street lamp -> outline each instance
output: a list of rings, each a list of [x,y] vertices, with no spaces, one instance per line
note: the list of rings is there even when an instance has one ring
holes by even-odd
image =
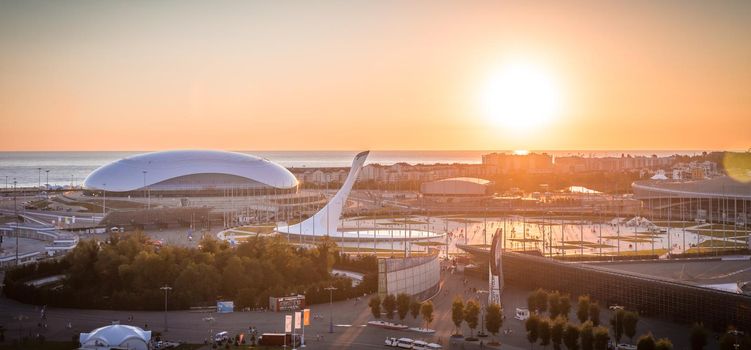
[[[19,222],[17,202],[17,195],[16,188],[17,182],[14,177],[13,186],[13,195],[14,207],[15,235],[16,240],[15,245],[15,265],[18,266],[19,264],[19,233],[20,235],[19,226]]]
[[[207,338],[207,342],[210,340],[214,341],[213,340],[212,338],[213,334],[213,323],[215,322],[215,318],[212,316],[208,316],[210,317],[204,317],[202,320],[208,324],[210,329],[209,332],[209,338]]]
[[[147,172],[146,170],[142,170],[143,175],[143,179],[144,197],[148,196],[147,195],[146,182],[146,176]],[[147,200],[147,209],[150,209],[150,195],[149,193],[149,197]]]
[[[102,219],[104,219],[104,217],[106,214],[106,183],[104,183],[102,184],[103,200],[103,206]]]
[[[164,331],[166,332],[168,331],[167,314],[167,296],[169,291],[173,288],[166,285],[165,284],[164,286],[159,288],[164,291],[165,295],[164,318]]]
[[[333,291],[338,289],[336,287],[330,286],[323,289],[330,291],[330,316],[329,333],[333,333]]]
[[[46,174],[46,185],[48,189],[49,187],[49,174],[50,170],[45,170]]]
[[[486,308],[482,306],[483,302],[483,300],[482,296],[480,297],[481,307],[481,328],[480,332],[478,332],[477,336],[480,337],[487,337],[487,335],[485,332],[485,323],[484,319]],[[479,290],[478,289],[477,294],[481,295],[486,294],[490,294],[488,290]]]

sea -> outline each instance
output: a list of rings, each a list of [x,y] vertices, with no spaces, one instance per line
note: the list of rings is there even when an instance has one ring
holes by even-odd
[[[0,185],[4,188],[12,187],[15,180],[17,187],[32,187],[48,184],[55,186],[80,186],[88,174],[99,167],[122,158],[143,153],[144,151],[91,151],[87,152],[0,152]],[[481,163],[482,155],[495,152],[515,152],[508,150],[491,151],[487,150],[469,151],[390,151],[371,151],[366,164],[373,163],[388,165],[402,162],[410,164],[452,164],[456,163],[473,164]],[[352,159],[359,151],[237,151],[269,159],[289,168],[347,167],[351,165]],[[592,157],[617,156],[628,154],[635,156],[667,156],[676,154],[695,155],[703,151],[686,150],[594,151],[571,150],[567,151],[555,150],[557,151],[529,151],[540,153],[545,152],[554,156],[567,156],[576,155]]]

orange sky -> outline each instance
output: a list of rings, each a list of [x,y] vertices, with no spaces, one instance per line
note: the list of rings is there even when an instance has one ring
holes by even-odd
[[[20,2],[0,2],[0,150],[152,150],[182,148],[209,148],[242,150],[383,149],[748,149],[751,143],[751,2],[635,1],[609,2],[404,1],[338,2],[195,2],[183,1],[75,2]],[[491,123],[478,110],[477,97],[488,75],[509,60],[536,62],[554,75],[565,102],[557,120],[536,130],[512,131]]]

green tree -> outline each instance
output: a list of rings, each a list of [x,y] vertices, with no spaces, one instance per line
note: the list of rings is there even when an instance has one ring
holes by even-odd
[[[671,341],[667,338],[662,338],[656,341],[655,349],[658,350],[673,350],[673,345]]]
[[[538,323],[540,343],[545,349],[550,343],[551,339],[551,320],[546,318],[539,321],[541,322]]]
[[[465,320],[470,329],[471,333],[471,337],[474,337],[474,330],[477,328],[479,320],[480,306],[478,302],[474,299],[469,299],[466,304],[464,312]]]
[[[532,348],[534,344],[538,341],[539,337],[539,326],[540,320],[539,316],[533,314],[526,320],[525,325],[527,338]]]
[[[452,320],[456,328],[455,335],[460,335],[461,329],[461,325],[464,320],[464,304],[463,300],[460,296],[456,296],[452,303]]]
[[[371,298],[368,305],[369,305],[371,310],[371,314],[377,319],[381,319],[381,299],[378,294],[377,294],[372,297]]]
[[[409,312],[411,297],[405,293],[399,293],[396,298],[397,310],[397,314],[402,322]]]
[[[503,322],[501,308],[497,303],[492,303],[486,307],[486,312],[485,321],[487,330],[495,337],[498,332],[502,326]]]
[[[548,303],[548,292],[542,289],[543,288],[538,288],[535,293],[535,305],[539,313],[543,313],[547,311]]]
[[[623,332],[633,343],[633,339],[636,334],[637,325],[639,318],[638,313],[629,311],[624,314],[623,319]]]
[[[555,350],[560,350],[563,339],[564,334],[566,325],[566,320],[561,316],[554,318],[551,329],[551,339],[553,346]]]
[[[537,310],[537,303],[536,305],[537,300],[536,296],[536,292],[530,292],[527,298],[527,302],[529,311],[533,313]]]
[[[738,346],[737,349],[751,349],[751,338],[748,334],[742,335],[734,329],[731,329],[720,337],[719,344],[720,350],[731,350],[736,349],[736,345]]]
[[[594,332],[593,325],[591,321],[586,321],[581,324],[580,331],[581,350],[594,350]]]
[[[610,338],[607,328],[600,326],[595,327],[593,332],[594,336],[594,350],[607,350],[608,343]]]
[[[421,305],[421,313],[423,320],[425,323],[427,328],[429,329],[431,322],[432,324],[433,318],[433,304],[431,300],[424,302]]]
[[[413,318],[414,319],[418,319],[416,318],[420,315],[421,303],[415,299],[412,299],[410,303],[410,313]]]
[[[554,291],[548,295],[548,305],[549,303],[548,311],[549,309],[550,318],[554,320],[556,318],[560,315],[560,294],[558,291]]]
[[[624,324],[623,320],[626,313],[626,311],[622,309],[619,309],[611,316],[610,323],[614,333],[615,342],[620,344],[620,340],[623,335],[624,328]]]
[[[592,322],[595,327],[600,325],[600,307],[598,303],[596,302],[591,302],[589,309],[589,318]]]
[[[329,274],[334,263],[337,249],[336,243],[328,236],[324,236],[323,238],[319,240],[316,244],[317,258],[317,267],[319,274],[324,275]]]
[[[648,333],[640,337],[637,342],[637,350],[656,350],[656,345],[655,340],[652,334]]]
[[[580,295],[578,298],[578,308],[576,313],[577,317],[582,324],[588,320],[589,316],[589,310],[591,302],[590,301],[590,297],[587,295]]]
[[[396,299],[393,294],[389,294],[384,297],[382,304],[385,313],[388,319],[393,319],[395,308],[396,310]]]
[[[571,304],[570,297],[567,293],[566,295],[562,295],[560,298],[560,311],[561,315],[568,319],[570,312],[571,308]]]
[[[694,323],[691,329],[690,334],[690,342],[692,350],[703,350],[706,346],[708,342],[708,338],[709,334],[708,330],[704,327],[703,323]]]
[[[580,329],[575,325],[569,323],[566,326],[564,333],[564,343],[568,350],[579,350],[579,341]]]

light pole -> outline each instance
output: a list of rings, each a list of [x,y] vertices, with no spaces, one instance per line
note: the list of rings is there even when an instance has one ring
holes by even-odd
[[[14,208],[15,234],[16,238],[15,247],[15,265],[18,266],[19,264],[19,227],[18,229],[19,223],[17,203],[17,197],[16,188],[17,182],[14,177],[13,186],[13,194]]]
[[[485,320],[484,322],[485,310],[486,308],[482,306],[483,302],[482,299],[483,301],[482,295],[485,294],[489,294],[489,290],[478,290],[477,293],[481,295],[480,300],[481,298],[481,328],[480,332],[478,332],[477,336],[480,337],[487,337],[487,335],[485,332]]]
[[[147,195],[146,182],[146,177],[147,171],[145,170],[142,171],[143,175],[143,179],[144,197],[148,196]],[[150,209],[150,195],[149,198],[147,200],[147,209]]]
[[[208,324],[210,329],[209,332],[209,337],[207,338],[207,342],[209,341],[213,341],[212,337],[213,335],[213,324],[215,320],[216,319],[212,316],[208,316],[210,317],[204,317],[203,320],[204,321]]]
[[[102,219],[104,219],[104,217],[106,214],[106,183],[104,183],[102,184],[103,200],[103,206]]]
[[[18,315],[13,318],[19,322],[19,345],[21,342],[23,330],[23,321],[29,318],[28,316],[21,314]]]
[[[45,170],[46,174],[46,185],[48,189],[49,187],[49,174],[50,170]]]
[[[166,285],[165,284],[164,286],[159,288],[164,291],[165,295],[164,318],[164,331],[166,332],[168,331],[167,314],[167,300],[168,292],[173,288]]]
[[[618,337],[618,333],[620,320],[619,321],[618,312],[625,309],[624,308],[623,306],[615,306],[611,309],[615,311],[616,329],[614,336]],[[619,337],[617,340],[616,338],[616,343],[621,340],[620,339]],[[623,332],[621,329],[620,334],[624,333]]]
[[[330,291],[330,316],[329,333],[333,333],[333,291],[338,289],[336,287],[330,286],[323,289]]]

